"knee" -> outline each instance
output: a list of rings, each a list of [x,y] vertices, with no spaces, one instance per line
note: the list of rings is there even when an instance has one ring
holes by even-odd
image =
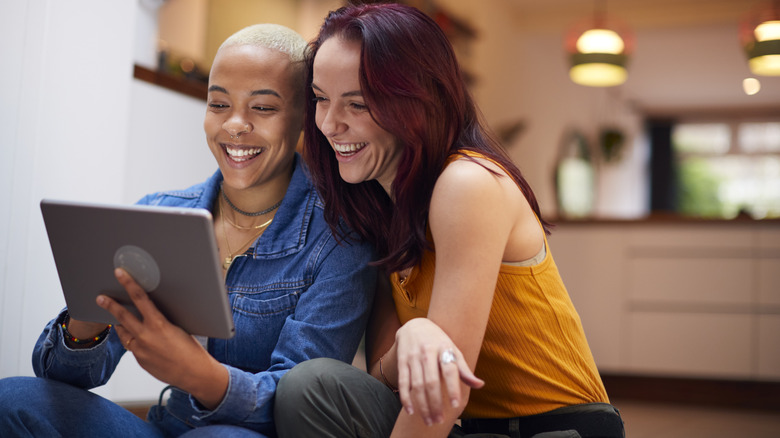
[[[276,391],[276,404],[283,403],[296,403],[309,392],[313,391],[317,391],[321,388],[326,389],[329,381],[333,378],[336,369],[346,365],[342,362],[329,358],[316,358],[298,364],[284,375],[279,382]]]
[[[319,406],[323,403],[332,403],[334,399],[340,399],[342,394],[350,387],[352,383],[369,374],[344,362],[329,358],[316,358],[301,363],[297,365],[283,376],[278,384],[275,399],[276,412],[283,412],[289,410],[296,410],[303,406]]]
[[[279,437],[313,436],[311,431],[317,431],[317,436],[359,436],[352,433],[344,432],[351,429],[350,411],[351,397],[346,388],[350,387],[349,382],[354,380],[353,373],[366,373],[344,362],[327,358],[317,358],[298,364],[281,378],[277,387],[274,410],[275,424]]]
[[[11,377],[0,379],[0,412],[6,412],[17,411],[31,405],[28,399],[35,399],[43,386],[40,378],[32,377],[21,376],[17,377]]]

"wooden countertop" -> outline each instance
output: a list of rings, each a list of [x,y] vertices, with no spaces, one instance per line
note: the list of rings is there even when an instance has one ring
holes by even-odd
[[[732,224],[737,226],[766,224],[775,225],[780,225],[780,218],[764,219],[755,219],[746,215],[741,215],[731,219],[714,219],[684,216],[674,213],[655,212],[643,217],[635,218],[588,218],[578,219],[551,217],[545,217],[546,220],[554,224],[563,226],[578,225],[586,226],[589,225],[646,225],[650,224],[654,225],[665,224],[715,224],[719,225]]]

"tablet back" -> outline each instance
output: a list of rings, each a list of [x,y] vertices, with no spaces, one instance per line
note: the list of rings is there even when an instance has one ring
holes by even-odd
[[[122,267],[145,289],[159,310],[173,323],[191,334],[230,339],[235,332],[228,297],[226,292],[210,212],[202,209],[134,205],[128,206],[84,203],[43,199],[40,205],[53,255],[69,312],[75,319],[116,324],[114,317],[94,302],[98,294],[104,294],[115,299],[140,318],[139,313],[113,274],[114,267]]]

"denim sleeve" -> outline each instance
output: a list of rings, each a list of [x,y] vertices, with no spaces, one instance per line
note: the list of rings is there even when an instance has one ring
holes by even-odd
[[[260,373],[250,373],[227,365],[230,377],[227,393],[220,405],[214,411],[206,411],[190,396],[192,406],[196,413],[195,419],[209,423],[228,423],[261,430],[273,425],[273,401],[277,383],[285,373],[299,363],[318,357],[330,357],[350,363],[355,355],[364,332],[373,301],[377,270],[368,264],[374,252],[365,244],[336,244],[333,237],[328,235],[329,242],[316,255],[318,262],[313,268],[314,281],[306,291],[302,293],[295,310],[286,320],[272,355],[270,368]]]
[[[115,331],[111,330],[107,338],[93,347],[85,349],[72,349],[65,344],[61,327],[56,323],[63,317],[64,309],[58,317],[49,322],[40,336],[33,350],[32,363],[35,376],[61,381],[85,389],[90,389],[105,384],[112,374],[125,351],[121,344]]]

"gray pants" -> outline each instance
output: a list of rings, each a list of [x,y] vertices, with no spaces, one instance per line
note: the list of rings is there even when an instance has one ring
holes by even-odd
[[[401,407],[398,397],[382,383],[365,372],[348,364],[331,359],[315,359],[299,364],[283,376],[277,388],[275,404],[275,420],[279,438],[335,437],[386,437],[390,435]],[[622,420],[617,409],[607,403],[588,403],[563,407],[546,413],[508,419],[473,419],[463,420],[463,428],[455,424],[448,438],[567,438],[600,437],[624,438],[625,434]]]
[[[278,384],[275,399],[275,422],[279,438],[342,438],[347,437],[372,438],[389,437],[401,408],[401,404],[396,394],[368,373],[343,362],[325,358],[320,358],[301,363],[285,374]],[[506,435],[484,434],[464,434],[456,427],[450,437],[474,438],[481,437],[506,437]]]
[[[400,400],[390,389],[366,372],[343,362],[325,358],[320,358],[301,363],[285,374],[278,384],[275,399],[275,421],[279,437],[301,438],[312,437],[332,438],[353,437],[384,437],[389,436],[401,408]]]

